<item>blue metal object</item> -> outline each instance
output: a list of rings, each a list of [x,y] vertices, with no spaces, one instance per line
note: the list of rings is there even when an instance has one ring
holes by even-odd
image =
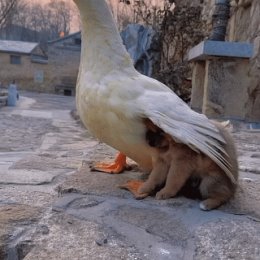
[[[16,106],[17,96],[18,92],[17,94],[17,88],[15,84],[10,84],[9,88],[8,89],[8,96],[7,105],[10,106]]]
[[[156,44],[156,32],[152,28],[137,24],[130,24],[121,32],[121,36],[124,44],[132,59],[133,59],[135,68],[141,73],[147,76],[151,76],[153,71],[153,63],[155,62],[158,51]]]

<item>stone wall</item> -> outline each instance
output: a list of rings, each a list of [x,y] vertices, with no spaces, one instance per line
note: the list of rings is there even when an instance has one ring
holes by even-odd
[[[190,80],[191,76],[191,68],[192,64],[187,64],[187,51],[201,41],[205,39],[210,35],[212,28],[212,15],[214,10],[215,0],[194,1],[182,0],[175,0],[176,8],[173,14],[166,17],[162,29],[162,38],[161,63],[157,68],[156,72],[153,76],[162,81],[175,91],[180,97],[189,102],[190,98],[191,84]],[[228,41],[234,41],[249,42],[254,44],[254,56],[249,60],[249,65],[244,68],[246,70],[242,79],[243,85],[238,88],[243,90],[240,95],[239,101],[243,106],[244,119],[251,121],[260,121],[260,14],[260,0],[231,0],[231,16],[229,22],[226,39]],[[236,70],[236,65],[231,68]],[[235,78],[233,82],[238,81]]]
[[[254,44],[254,54],[250,61],[248,72],[249,77],[244,86],[246,90],[248,96],[244,97],[246,103],[245,108],[246,118],[251,121],[260,121],[260,0],[240,0],[238,1],[233,1],[232,16],[230,20],[230,28],[228,36],[228,40],[233,41],[242,41],[249,42]]]
[[[260,0],[231,0],[231,16],[229,22],[226,39],[228,41],[245,42],[254,43],[254,55],[249,61],[249,66],[244,66],[245,71],[241,76],[240,83],[237,88],[239,95],[239,103],[244,104],[243,109],[244,119],[251,121],[260,121]],[[204,22],[204,30],[207,35],[211,29],[211,19],[214,7],[215,0],[206,0],[202,13],[202,18]],[[238,80],[235,78],[234,82]],[[236,70],[236,67],[232,68]],[[243,85],[240,85],[242,81]]]

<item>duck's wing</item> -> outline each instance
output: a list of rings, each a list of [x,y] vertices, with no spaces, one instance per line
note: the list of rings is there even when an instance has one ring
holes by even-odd
[[[229,162],[228,156],[224,148],[225,141],[217,129],[205,115],[195,112],[173,92],[168,90],[168,88],[163,84],[156,80],[144,77],[140,77],[138,82],[143,89],[143,94],[138,96],[137,105],[139,116],[145,118],[149,119],[157,126],[172,137],[177,142],[183,143],[185,144],[197,152],[201,152],[208,156],[220,167],[224,170],[227,175],[234,183],[236,182],[232,174],[232,166]]]

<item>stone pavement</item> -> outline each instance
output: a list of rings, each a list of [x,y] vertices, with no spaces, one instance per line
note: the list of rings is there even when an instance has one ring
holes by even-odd
[[[73,119],[70,112],[75,106],[73,97],[68,97],[24,92],[16,108],[6,107],[0,109],[0,260],[37,260],[90,260],[103,259],[107,260],[122,259],[177,260],[260,259],[260,130],[247,130],[245,126],[235,127],[234,134],[239,151],[240,171],[240,186],[234,199],[217,210],[206,212],[199,210],[198,201],[182,197],[159,202],[151,197],[141,201],[135,200],[128,191],[120,190],[117,186],[129,179],[144,177],[137,169],[118,175],[112,175],[89,171],[89,164],[93,161],[113,158],[115,151],[91,137],[78,121]]]

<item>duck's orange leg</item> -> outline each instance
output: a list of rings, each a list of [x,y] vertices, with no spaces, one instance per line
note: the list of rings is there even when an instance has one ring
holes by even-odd
[[[128,190],[133,194],[136,199],[143,199],[150,195],[147,193],[140,193],[138,192],[139,188],[144,182],[145,181],[140,180],[136,180],[132,179],[134,180],[130,180],[126,183],[121,185],[119,185],[119,188]]]
[[[98,171],[106,173],[114,174],[118,174],[129,168],[129,167],[126,162],[126,157],[123,153],[119,152],[115,159],[116,160],[112,163],[98,163],[91,167],[92,172],[93,171]],[[142,194],[138,193],[138,188],[142,185],[144,181],[138,180],[130,180],[126,183],[121,185],[119,185],[119,188],[125,189],[130,191],[134,196],[137,199],[142,199],[148,196],[148,194]]]
[[[98,163],[91,167],[91,170],[96,171],[98,171],[113,174],[118,174],[122,172],[126,169],[128,168],[126,161],[126,155],[122,154],[124,153],[119,152],[115,159],[115,161],[111,163]]]

